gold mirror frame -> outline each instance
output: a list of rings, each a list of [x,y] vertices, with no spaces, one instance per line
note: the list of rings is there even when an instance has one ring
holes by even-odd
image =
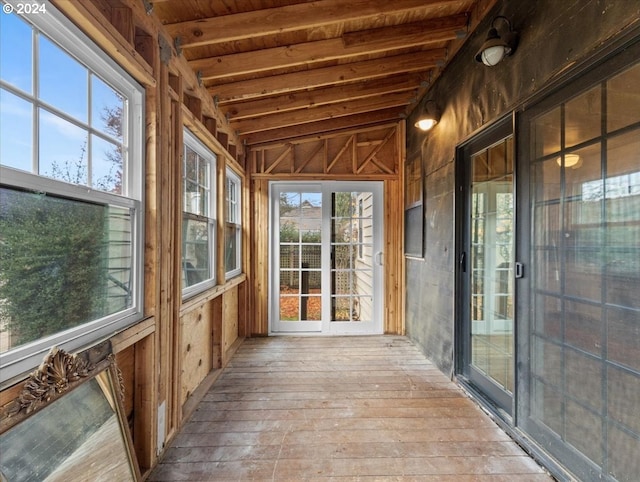
[[[60,481],[77,480],[108,481],[140,481],[141,477],[123,407],[123,384],[122,377],[108,344],[79,354],[71,355],[55,347],[47,355],[38,369],[31,373],[18,397],[0,410],[0,480],[13,482],[28,481]]]

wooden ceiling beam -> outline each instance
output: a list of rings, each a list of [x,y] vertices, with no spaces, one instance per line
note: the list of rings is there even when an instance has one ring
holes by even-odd
[[[398,108],[385,109],[385,110],[343,117],[282,128],[250,134],[243,137],[247,145],[254,145],[282,141],[282,140],[315,135],[319,136],[328,133],[346,129],[356,129],[368,126],[392,122],[398,122],[400,116]]]
[[[406,106],[418,100],[408,92],[399,92],[391,94],[350,101],[336,104],[332,104],[289,112],[275,114],[262,117],[231,122],[231,127],[241,136],[247,134],[324,120],[387,109],[388,108]]]
[[[377,59],[291,73],[217,85],[208,87],[209,92],[221,101],[236,100],[256,98],[321,87],[325,86],[385,77],[407,72],[421,72],[445,63],[447,49],[441,48],[386,57]]]
[[[380,96],[402,91],[416,91],[422,84],[427,85],[430,76],[423,73],[398,75],[391,77],[333,87],[329,87],[308,91],[295,92],[261,99],[230,104],[226,112],[227,116],[231,121],[236,120],[248,119],[270,114],[285,112],[317,106],[343,102],[375,96]],[[221,106],[224,110],[225,104],[221,102]]]
[[[376,18],[386,15],[452,4],[460,0],[349,0],[317,0],[317,1],[251,11],[234,14],[169,24],[165,26],[170,35],[179,42],[181,48],[186,48],[274,34],[312,28],[354,20]]]
[[[231,77],[330,60],[345,58],[361,55],[395,50],[451,40],[466,35],[467,15],[456,15],[419,22],[344,34],[343,37],[260,50],[215,57],[210,57],[193,60],[188,63],[194,71],[199,72],[202,79],[222,79]]]

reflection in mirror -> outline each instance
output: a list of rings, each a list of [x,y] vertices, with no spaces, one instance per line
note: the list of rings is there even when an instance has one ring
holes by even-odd
[[[39,369],[30,376],[20,396],[14,403],[12,409],[3,413],[0,422],[0,468],[3,479],[13,482],[30,481],[61,481],[80,480],[103,481],[139,481],[139,471],[132,451],[130,434],[123,420],[120,377],[112,355],[93,366],[76,356],[54,349],[47,357]]]

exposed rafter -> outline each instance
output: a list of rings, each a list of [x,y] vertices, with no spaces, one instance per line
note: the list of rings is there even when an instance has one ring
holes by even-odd
[[[320,0],[316,1],[284,6],[183,22],[166,25],[172,37],[181,39],[182,48],[194,47],[209,44],[227,42],[260,36],[272,35],[299,30],[317,28],[322,26],[356,20],[375,19],[385,15],[396,14],[432,6],[434,7],[454,3],[458,0],[349,0]]]
[[[204,2],[199,0],[153,1],[154,9],[203,87],[207,89],[225,122],[223,127],[249,145],[260,144],[351,129],[366,129],[406,118],[482,18],[498,0],[226,0],[222,2]]]

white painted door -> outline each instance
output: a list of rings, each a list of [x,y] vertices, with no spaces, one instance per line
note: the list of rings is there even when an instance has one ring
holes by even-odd
[[[383,235],[382,215],[383,191],[381,182],[326,182],[314,183],[280,182],[271,184],[271,247],[270,332],[274,334],[295,333],[340,334],[364,334],[383,333],[382,241]]]

